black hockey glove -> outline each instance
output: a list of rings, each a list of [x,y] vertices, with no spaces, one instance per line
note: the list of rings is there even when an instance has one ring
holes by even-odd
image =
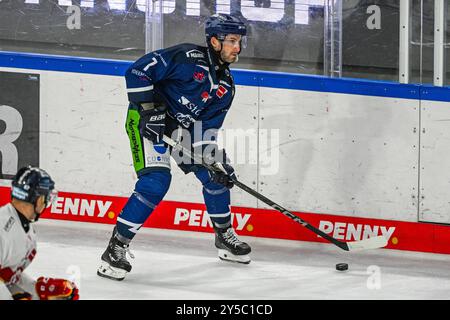
[[[229,163],[230,161],[227,156],[225,150],[218,150],[217,145],[209,144],[204,149],[204,159],[206,163],[211,164],[216,169],[209,172],[212,181],[219,184],[223,185],[229,189],[231,189],[234,185],[234,181],[236,178],[234,169]]]
[[[234,186],[234,181],[236,178],[234,169],[231,165],[224,163],[216,163],[212,166],[216,169],[214,171],[210,171],[211,180],[216,183],[223,185],[227,188],[230,189]]]
[[[165,129],[166,111],[167,107],[163,104],[155,103],[142,103],[142,109],[140,113],[140,122],[139,126],[141,135],[153,142],[154,144],[158,144],[162,142],[163,137]]]

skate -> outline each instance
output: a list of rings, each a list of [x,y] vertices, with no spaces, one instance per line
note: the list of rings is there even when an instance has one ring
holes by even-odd
[[[245,264],[249,264],[251,260],[248,254],[251,252],[250,246],[246,243],[239,240],[233,228],[229,227],[223,229],[215,228],[215,245],[218,250],[218,254],[220,259],[226,261],[236,262]]]
[[[120,281],[124,279],[126,274],[131,271],[132,267],[128,260],[126,258],[127,251],[131,258],[134,258],[134,256],[129,250],[129,245],[123,243],[119,240],[113,235],[105,251],[101,257],[101,265],[97,271],[97,275],[107,278]]]

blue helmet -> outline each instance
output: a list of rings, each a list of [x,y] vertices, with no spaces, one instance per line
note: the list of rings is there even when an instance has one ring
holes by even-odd
[[[247,30],[246,26],[239,18],[226,14],[215,14],[208,18],[205,24],[205,33],[207,40],[214,36],[220,40],[224,40],[227,34],[236,34],[244,36],[247,34]]]
[[[35,205],[37,200],[41,196],[45,196],[46,205],[50,204],[56,195],[56,191],[54,189],[55,184],[47,172],[37,167],[27,166],[19,169],[12,181],[12,191],[11,196],[16,199],[30,203]]]

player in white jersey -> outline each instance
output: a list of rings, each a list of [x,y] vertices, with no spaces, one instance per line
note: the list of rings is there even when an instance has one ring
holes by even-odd
[[[25,274],[24,270],[29,266],[36,254],[36,235],[32,223],[38,220],[40,215],[51,203],[56,194],[54,187],[54,182],[44,170],[29,166],[20,169],[17,173],[12,182],[11,202],[0,208],[0,300],[78,300],[79,296],[77,287],[73,282],[63,279],[40,277],[36,280]]]

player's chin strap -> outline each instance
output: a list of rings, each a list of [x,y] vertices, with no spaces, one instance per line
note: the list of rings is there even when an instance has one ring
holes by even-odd
[[[33,223],[38,221],[42,212],[40,213],[38,213],[36,209],[37,209],[37,204],[38,200],[37,199],[34,203],[33,209],[34,211],[35,216],[33,220],[29,222],[33,222]]]
[[[40,216],[45,209],[46,209],[48,205],[47,200],[45,200],[45,203],[43,211],[40,213],[38,213],[36,209],[37,207],[37,199],[34,204],[34,208],[35,218],[31,221],[29,222],[33,222],[33,223],[38,221],[40,217]]]
[[[38,221],[40,217],[41,214],[36,213],[36,215],[33,221],[30,222],[34,222],[33,223]]]
[[[233,181],[235,185],[258,199],[262,201],[289,218],[300,224],[306,228],[342,249],[346,251],[351,251],[373,249],[383,247],[387,245],[388,241],[384,236],[379,236],[357,241],[345,242],[338,240],[319,229],[311,225],[307,222],[281,206],[272,201],[256,191],[237,180],[236,176],[230,177]],[[210,171],[222,171],[214,164],[209,164],[204,161],[202,156],[194,153],[177,142],[164,135],[163,137],[163,141],[173,148],[187,156]]]
[[[56,198],[58,193],[57,192],[57,191],[53,189],[49,192],[51,193],[43,196],[45,196],[44,201],[44,208],[39,214],[36,209],[37,207],[37,201],[39,200],[36,200],[34,204],[34,208],[35,218],[30,222],[35,222],[39,220],[40,216],[46,209],[50,207],[50,206]]]
[[[35,216],[33,220],[29,221],[32,223],[36,222],[38,221],[41,214],[42,213],[38,213],[36,209],[37,207],[37,203],[35,203],[34,206],[34,212]]]

